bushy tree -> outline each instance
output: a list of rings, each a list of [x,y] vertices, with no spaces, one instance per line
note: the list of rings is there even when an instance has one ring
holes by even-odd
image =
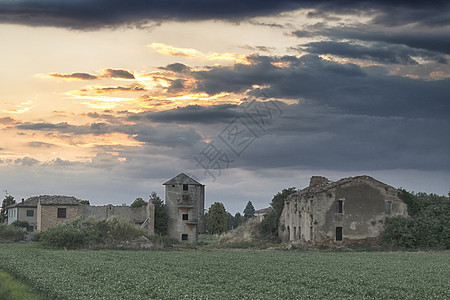
[[[450,249],[450,198],[445,196],[439,196],[435,194],[417,193],[410,193],[404,190],[400,190],[398,196],[407,204],[409,217],[395,217],[387,219],[384,233],[381,241],[388,245],[396,247],[430,249]]]
[[[5,222],[3,221],[7,220],[7,212],[6,207],[8,206],[16,203],[13,196],[9,195],[7,195],[4,199],[2,203],[2,207],[1,214],[0,219],[1,217],[0,223]]]
[[[236,228],[243,224],[244,222],[244,216],[242,215],[238,212],[237,212],[234,217],[234,228]]]
[[[294,187],[284,189],[276,194],[273,198],[270,204],[272,210],[264,216],[263,220],[260,224],[260,230],[263,236],[269,240],[278,240],[278,228],[280,217],[284,207],[284,203],[286,198],[290,195],[296,192],[296,188]]]
[[[139,197],[134,200],[134,201],[130,206],[134,208],[140,207],[148,204],[146,203],[148,202],[144,202],[146,201]]]
[[[211,206],[208,211],[208,214],[206,226],[208,233],[213,234],[219,234],[223,233],[227,231],[227,216],[225,208],[223,204],[219,202],[214,202]]]
[[[251,201],[249,201],[246,206],[243,212],[244,214],[244,220],[246,221],[250,219],[255,217],[255,209]]]
[[[166,206],[156,192],[153,191],[150,196],[149,201],[150,202],[154,205],[154,210],[155,215],[154,219],[154,225],[155,233],[159,235],[167,235],[168,215]]]

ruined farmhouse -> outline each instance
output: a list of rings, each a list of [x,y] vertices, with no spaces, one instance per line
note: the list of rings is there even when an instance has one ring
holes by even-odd
[[[386,218],[400,215],[407,216],[407,205],[397,197],[397,189],[368,176],[361,176],[344,178],[335,182],[331,182],[327,178],[319,176],[312,176],[309,186],[289,196],[285,201],[279,224],[279,237],[284,241],[300,241],[305,243],[322,244],[365,242],[376,242],[383,230]]]
[[[8,225],[16,221],[26,221],[29,225],[25,230],[40,232],[74,218],[81,216],[102,219],[112,216],[118,216],[130,220],[148,230],[150,234],[154,234],[154,206],[151,202],[141,207],[119,206],[110,205],[96,206],[85,204],[78,198],[67,196],[53,196],[45,195],[30,198],[21,202],[8,206]],[[205,186],[183,173],[182,173],[164,183],[165,187],[165,199],[168,216],[168,235],[177,240],[190,243],[197,243],[198,233],[204,232],[204,202]]]
[[[181,173],[163,184],[165,187],[165,202],[168,214],[168,235],[173,238],[179,241],[185,241],[189,243],[197,243],[198,233],[203,233],[205,230],[204,217],[205,186],[192,178],[183,173]]]

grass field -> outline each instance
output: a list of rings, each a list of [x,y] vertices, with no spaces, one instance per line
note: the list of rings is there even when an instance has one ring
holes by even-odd
[[[1,268],[34,288],[49,299],[334,299],[450,299],[450,253],[328,253],[213,251],[161,251],[75,250],[71,251],[30,248],[0,248]]]

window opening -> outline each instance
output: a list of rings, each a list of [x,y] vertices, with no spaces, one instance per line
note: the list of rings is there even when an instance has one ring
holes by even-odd
[[[336,227],[336,241],[341,241],[343,240],[343,236],[342,227]]]
[[[183,191],[188,191],[188,184],[183,184]]]
[[[336,213],[343,213],[343,200],[338,200],[336,203]]]
[[[392,201],[386,201],[385,204],[385,214],[391,214],[392,206]]]
[[[66,218],[66,208],[58,208],[57,213],[57,218]]]
[[[182,220],[188,220],[188,214],[182,214]]]
[[[26,213],[27,217],[33,217],[34,215],[34,211],[32,210],[27,210]]]
[[[182,234],[181,238],[183,242],[184,241],[187,241],[188,239],[188,234]]]

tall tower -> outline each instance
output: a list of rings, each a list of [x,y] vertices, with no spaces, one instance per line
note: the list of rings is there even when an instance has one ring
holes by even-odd
[[[165,202],[168,214],[168,235],[176,240],[191,243],[196,243],[197,241],[198,233],[204,232],[204,185],[195,180],[183,173],[182,173],[164,183],[165,187]]]

